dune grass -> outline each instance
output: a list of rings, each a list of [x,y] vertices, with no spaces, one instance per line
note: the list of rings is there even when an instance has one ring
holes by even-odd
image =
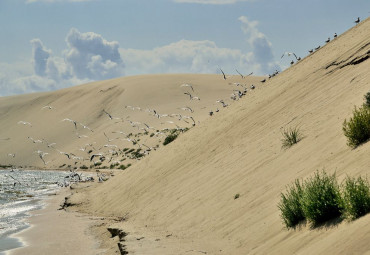
[[[366,178],[358,177],[357,179],[347,176],[344,182],[343,187],[343,198],[346,217],[351,219],[355,219],[360,217],[370,212],[370,189],[368,180]]]
[[[282,147],[284,148],[288,148],[302,140],[304,136],[303,135],[298,126],[293,128],[289,128],[285,129],[282,133],[283,136],[282,141]]]
[[[370,107],[364,106],[354,109],[353,113],[353,117],[348,120],[350,121],[344,120],[343,125],[343,130],[344,134],[347,138],[347,143],[350,147],[355,148],[361,144],[367,142],[370,138]]]
[[[287,228],[294,228],[300,222],[305,219],[301,204],[301,200],[303,193],[303,186],[297,178],[292,186],[288,186],[286,194],[281,193],[281,200],[278,206],[281,212],[281,218],[283,219],[284,223]]]

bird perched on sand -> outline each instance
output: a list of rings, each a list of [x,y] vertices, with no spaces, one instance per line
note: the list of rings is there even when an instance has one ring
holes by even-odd
[[[293,59],[290,63],[292,66],[294,63]]]
[[[333,37],[336,38],[337,38],[337,33],[335,33]]]
[[[260,81],[263,83],[266,82],[266,79],[264,79]]]
[[[360,24],[360,18],[358,17],[356,21],[355,19],[356,26],[359,22]]]
[[[329,43],[330,41],[330,37],[328,37],[328,39],[324,42]]]
[[[312,49],[308,51],[310,52],[308,53],[313,53],[314,50]]]

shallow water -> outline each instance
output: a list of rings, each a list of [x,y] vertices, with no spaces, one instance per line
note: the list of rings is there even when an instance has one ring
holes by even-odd
[[[60,187],[57,183],[63,183],[65,176],[69,175],[69,172],[53,171],[17,170],[0,170],[0,255],[6,254],[3,252],[22,246],[22,244],[18,239],[12,238],[10,236],[28,227],[29,225],[25,219],[29,216],[29,212],[35,210],[40,209],[44,206],[45,200],[48,196],[55,194]]]

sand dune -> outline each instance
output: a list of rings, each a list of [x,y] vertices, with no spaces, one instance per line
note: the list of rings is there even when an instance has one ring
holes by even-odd
[[[125,139],[128,134],[133,133],[132,139],[140,140],[139,145],[144,144],[150,147],[162,144],[166,134],[157,134],[157,130],[192,127],[193,120],[186,117],[192,117],[197,125],[209,117],[209,111],[223,108],[221,104],[215,101],[222,99],[227,103],[231,103],[230,95],[237,90],[243,90],[242,86],[237,86],[232,83],[242,82],[245,86],[249,86],[259,81],[260,77],[250,77],[243,79],[239,76],[230,77],[227,81],[223,80],[221,75],[148,75],[128,77],[88,84],[54,92],[40,93],[18,96],[0,98],[0,107],[1,117],[0,124],[2,128],[0,154],[0,162],[4,165],[28,166],[53,169],[57,168],[76,167],[93,164],[88,160],[93,153],[103,152],[108,157],[108,151],[115,147],[104,147],[104,145],[116,145],[120,148],[140,148]],[[67,153],[85,159],[68,159],[66,155],[58,153],[59,151]],[[38,155],[38,150],[48,153],[44,158],[46,166]],[[153,112],[153,108],[160,115],[180,114],[175,116],[164,116],[158,119]],[[189,93],[193,96],[198,96],[201,100],[190,100],[189,96],[183,93]],[[75,128],[74,123],[64,119],[68,119],[78,122]],[[17,155],[13,158],[6,156],[10,153]],[[114,118],[121,118],[110,120],[106,112]],[[182,86],[189,83],[193,88]],[[181,108],[189,107],[193,112]],[[32,124],[23,125],[20,121]],[[130,124],[140,122],[134,127]],[[94,151],[89,155],[88,150]],[[122,156],[114,159],[121,160]],[[86,151],[79,150],[86,147]],[[107,160],[104,164],[110,165]],[[151,126],[149,130],[145,125]],[[157,135],[149,137],[152,133]],[[148,131],[146,135],[144,128]]]
[[[74,133],[71,123],[61,123],[60,119],[68,117],[82,122],[94,129],[94,139],[102,144],[105,138],[101,134],[104,130],[113,129],[101,109],[105,109],[115,115],[125,116],[125,104],[158,109],[158,111],[168,113],[189,102],[180,85],[184,83],[191,83],[201,98],[193,117],[201,122],[172,142],[106,182],[86,191],[81,198],[81,193],[75,198],[85,202],[77,209],[97,215],[126,217],[126,221],[118,225],[129,233],[126,243],[128,251],[139,254],[241,254],[364,254],[370,250],[369,214],[353,222],[346,222],[314,229],[304,226],[294,231],[284,229],[277,206],[282,191],[297,178],[306,178],[317,170],[325,169],[330,173],[336,172],[341,180],[347,174],[354,176],[369,174],[370,166],[370,142],[355,149],[348,147],[342,131],[343,120],[351,116],[353,108],[362,104],[364,94],[369,91],[370,69],[370,20],[367,19],[280,74],[264,83],[258,83],[259,77],[248,77],[248,84],[255,83],[257,88],[213,117],[208,117],[208,111],[216,107],[215,98],[227,98],[230,93],[229,81],[242,82],[241,78],[236,76],[225,81],[218,75],[168,75],[129,77],[94,83],[54,92],[13,97],[0,99],[0,110],[3,117],[0,122],[3,137],[12,139],[1,142],[2,163],[10,160],[2,155],[11,150],[22,156],[21,165],[36,165],[41,161],[31,154],[33,144],[26,144],[27,130],[36,138],[42,137],[55,142],[65,150],[72,150],[79,145],[75,138],[68,138]],[[299,126],[305,137],[301,142],[286,150],[282,149],[281,132],[284,128]],[[41,106],[51,104],[58,109],[57,113],[41,111]],[[21,120],[33,122],[33,128],[14,124]],[[137,115],[138,121],[152,120],[152,115]],[[55,156],[51,165],[57,166],[66,160]],[[241,196],[234,201],[237,192]],[[47,119],[50,125],[44,124]]]

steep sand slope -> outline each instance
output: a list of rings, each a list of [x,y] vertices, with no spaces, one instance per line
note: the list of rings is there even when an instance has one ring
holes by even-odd
[[[137,164],[117,177],[90,191],[83,209],[87,211],[104,215],[126,216],[128,220],[126,224],[127,229],[140,232],[143,236],[158,238],[158,246],[153,245],[150,250],[143,250],[144,243],[134,240],[128,243],[128,247],[139,254],[189,254],[185,251],[197,254],[201,251],[216,254],[364,254],[370,250],[370,215],[350,223],[344,222],[311,230],[307,226],[295,231],[284,230],[277,206],[282,191],[297,178],[309,177],[314,171],[324,169],[330,173],[336,172],[340,179],[349,174],[353,176],[369,174],[370,166],[370,142],[353,150],[348,147],[342,129],[343,119],[351,117],[353,108],[362,104],[364,94],[370,90],[370,59],[370,22],[369,18],[282,73],[262,85],[242,100],[187,132],[171,144]],[[286,150],[281,149],[281,132],[284,128],[300,126],[305,136],[301,142]],[[234,200],[235,193],[240,193],[240,199]]]
[[[0,98],[0,125],[1,129],[0,138],[0,164],[54,169],[59,168],[63,165],[74,167],[93,164],[89,159],[93,153],[104,153],[107,159],[103,164],[109,166],[114,161],[127,164],[128,160],[120,162],[123,156],[122,152],[113,157],[109,151],[127,148],[137,149],[143,144],[152,147],[156,145],[161,145],[166,134],[158,133],[157,130],[191,127],[193,120],[185,117],[193,117],[197,125],[209,117],[209,111],[224,108],[216,100],[224,99],[226,103],[231,103],[230,94],[243,88],[232,83],[242,82],[246,87],[259,81],[261,77],[248,77],[243,79],[239,76],[233,76],[225,81],[221,75],[207,75],[176,74],[172,75],[152,75],[125,77],[111,80],[92,83],[52,92],[32,94]],[[37,150],[48,153],[44,158],[46,166],[39,157]],[[135,145],[125,138],[130,133],[132,139],[141,140]],[[201,100],[190,100],[187,92],[199,97]],[[123,118],[110,120],[104,110],[115,118]],[[71,121],[62,121],[67,118],[76,121],[76,128]],[[189,106],[194,112],[180,109]],[[28,122],[32,125],[17,124],[21,121]],[[182,86],[182,84],[191,84],[193,88]],[[153,110],[162,117],[157,119]],[[64,154],[59,152],[69,153],[70,159]],[[181,115],[164,116],[178,113]],[[142,146],[142,152],[148,147]],[[7,154],[15,154],[14,158]],[[82,126],[88,126],[92,131]],[[103,147],[108,144],[112,147]],[[149,130],[145,125],[151,126]],[[93,150],[89,155],[88,150]]]

